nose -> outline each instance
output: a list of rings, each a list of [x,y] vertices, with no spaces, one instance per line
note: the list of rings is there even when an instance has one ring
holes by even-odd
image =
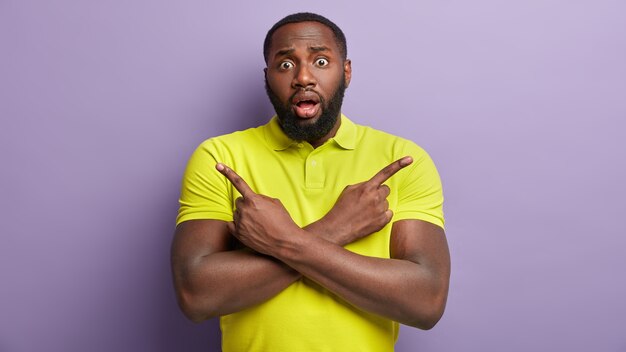
[[[295,74],[292,83],[292,87],[296,89],[308,88],[312,88],[316,86],[317,82],[315,77],[311,71],[310,68],[305,65],[301,65],[295,70]]]

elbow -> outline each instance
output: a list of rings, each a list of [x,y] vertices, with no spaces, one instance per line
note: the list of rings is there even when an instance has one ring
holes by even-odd
[[[196,286],[195,282],[191,277],[194,277],[187,268],[182,266],[173,266],[173,276],[174,286],[177,302],[180,309],[186,318],[195,323],[200,323],[218,315],[215,303],[211,296]]]
[[[201,299],[188,290],[180,289],[177,292],[177,296],[178,304],[183,314],[191,321],[197,324],[201,323],[211,318],[218,316],[217,312],[211,309],[211,306],[206,304],[208,302],[201,302]]]
[[[413,324],[409,324],[412,326],[422,330],[430,330],[435,327],[441,318],[443,314],[442,313],[440,314],[434,314],[430,316],[425,316],[423,317],[419,320],[413,322]]]
[[[447,291],[446,293],[438,295],[431,300],[417,312],[413,315],[411,320],[405,325],[408,325],[423,330],[430,330],[435,327],[442,317],[444,313],[447,299]]]

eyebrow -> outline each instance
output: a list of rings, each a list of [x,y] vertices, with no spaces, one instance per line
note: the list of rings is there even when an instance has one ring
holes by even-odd
[[[275,57],[285,56],[290,54],[294,52],[295,52],[295,48],[288,48],[290,49],[286,49],[280,50],[276,53],[274,57],[277,58]]]
[[[310,48],[309,46],[309,51],[313,52],[317,52],[328,51],[329,49],[328,47],[324,46],[311,46]]]
[[[277,51],[274,57],[278,57],[285,56],[289,55],[295,52],[295,48],[288,48],[290,49],[285,49]],[[314,53],[326,51],[330,50],[328,47],[324,46],[310,46],[308,49],[309,51]]]

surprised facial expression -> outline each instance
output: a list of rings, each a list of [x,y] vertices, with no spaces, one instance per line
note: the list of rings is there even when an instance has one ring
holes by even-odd
[[[351,76],[350,61],[343,59],[333,33],[329,28],[319,22],[302,22],[284,25],[274,32],[269,52],[266,74],[266,90],[278,116],[281,126],[286,134],[294,140],[305,140],[317,147],[334,135],[339,125],[338,118],[340,113],[344,90],[348,86]]]

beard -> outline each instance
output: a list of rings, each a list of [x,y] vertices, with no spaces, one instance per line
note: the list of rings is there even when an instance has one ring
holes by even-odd
[[[327,102],[323,97],[319,96],[322,112],[320,116],[315,122],[310,122],[302,119],[297,116],[289,104],[285,105],[271,89],[265,78],[265,86],[268,97],[275,110],[281,127],[284,133],[290,138],[296,141],[304,141],[311,142],[318,141],[329,133],[335,125],[339,116],[346,87],[344,76],[340,81],[339,85]],[[292,97],[289,100],[291,103]]]

